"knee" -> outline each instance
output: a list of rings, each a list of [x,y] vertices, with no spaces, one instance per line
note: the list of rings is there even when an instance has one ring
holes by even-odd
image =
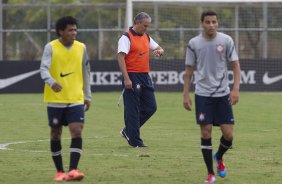
[[[202,131],[201,136],[203,139],[210,139],[211,137],[211,133],[208,131]]]
[[[82,136],[82,129],[78,129],[80,128],[76,129],[73,129],[71,132],[71,137],[74,138],[78,138]]]
[[[223,136],[224,139],[228,141],[232,141],[233,139],[233,131],[224,131],[222,136]]]
[[[51,140],[58,141],[61,139],[61,131],[60,131],[56,129],[52,129],[51,132],[51,136],[50,134]]]
[[[204,139],[210,139],[211,137],[211,126],[202,126],[201,129],[201,137]]]
[[[82,126],[82,124],[78,124],[74,126],[70,126],[70,131],[72,139],[73,138],[77,138],[82,137],[83,124]]]
[[[231,133],[227,134],[224,134],[223,136],[225,140],[229,141],[233,141],[233,134]]]
[[[233,139],[233,125],[223,125],[221,126],[222,134],[223,138],[228,141],[232,141]]]

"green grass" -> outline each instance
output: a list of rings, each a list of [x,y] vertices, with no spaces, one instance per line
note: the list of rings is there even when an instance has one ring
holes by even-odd
[[[182,93],[157,93],[158,111],[141,130],[143,140],[150,147],[139,149],[130,148],[118,134],[123,125],[123,109],[117,107],[117,101],[120,93],[94,93],[91,110],[87,112],[85,128],[83,134],[84,151],[78,168],[88,176],[80,183],[91,184],[101,183],[146,184],[188,184],[203,183],[206,176],[206,171],[200,150],[199,128],[195,123],[195,117],[194,112],[185,111],[182,105]],[[228,176],[224,179],[217,177],[217,184],[251,184],[280,183],[282,170],[281,124],[282,114],[282,93],[241,93],[240,103],[233,107],[236,121],[234,147],[224,156],[228,170]],[[42,101],[42,94],[10,95],[1,95],[0,96],[0,144],[23,141],[23,143],[8,145],[9,150],[0,150],[0,183],[23,184],[54,183],[52,179],[55,173],[54,165],[51,159],[49,148],[49,129],[47,122],[46,106]],[[69,133],[66,127],[63,133],[63,149],[64,167],[68,168],[69,158]],[[213,129],[213,145],[217,150],[220,131],[217,127]]]

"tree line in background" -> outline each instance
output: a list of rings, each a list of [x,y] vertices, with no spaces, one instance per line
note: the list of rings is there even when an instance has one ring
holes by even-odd
[[[3,7],[2,25],[4,32],[2,32],[3,42],[3,60],[40,60],[45,43],[57,37],[54,31],[55,21],[60,17],[66,15],[71,15],[77,18],[79,22],[79,28],[78,39],[86,44],[91,59],[100,60],[116,60],[117,42],[124,30],[125,22],[126,0],[20,0],[2,0],[4,6]],[[223,31],[235,38],[235,30],[231,29],[235,27],[235,5],[218,6],[214,5],[207,6],[203,5],[195,7],[195,4],[173,4],[141,3],[134,7],[134,14],[141,11],[145,11],[152,16],[152,24],[149,33],[166,51],[166,56],[162,59],[183,59],[188,40],[199,33],[200,14],[202,10],[208,9],[212,9],[218,12],[220,27]],[[240,57],[254,59],[259,59],[263,57],[263,51],[265,30],[268,30],[268,53],[269,58],[282,58],[282,49],[281,45],[282,37],[281,31],[274,30],[270,32],[268,28],[281,29],[280,22],[280,17],[282,17],[282,4],[277,3],[268,7],[268,27],[265,27],[264,20],[264,15],[262,9],[262,4],[256,5],[238,5],[239,20],[238,25],[243,30],[239,30],[239,41],[238,50]],[[48,22],[48,8],[50,8],[50,22]]]

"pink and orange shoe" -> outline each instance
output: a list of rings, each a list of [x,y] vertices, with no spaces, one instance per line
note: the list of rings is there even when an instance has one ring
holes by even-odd
[[[205,181],[206,184],[213,184],[215,181],[216,180],[214,175],[212,174],[208,174],[208,175]]]
[[[70,171],[65,175],[64,180],[67,181],[78,181],[82,180],[85,176],[85,174],[77,171],[77,169],[74,169]]]
[[[60,181],[64,181],[65,175],[65,173],[61,171],[60,171],[58,172],[57,172],[56,176],[55,174],[54,180],[60,182]]]

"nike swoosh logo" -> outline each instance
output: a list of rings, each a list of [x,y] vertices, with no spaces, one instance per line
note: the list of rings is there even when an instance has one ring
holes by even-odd
[[[66,74],[60,73],[60,77],[65,77],[74,73],[75,72],[71,72]]]
[[[145,54],[147,52],[143,52],[139,53],[139,56],[141,56]]]
[[[40,72],[40,70],[36,70],[34,71],[33,71],[21,74],[11,77],[4,79],[0,79],[0,89],[6,88],[7,87],[11,85],[21,81]]]
[[[282,80],[282,75],[279,75],[274,77],[270,77],[268,76],[268,72],[266,72],[263,77],[263,83],[267,85],[268,85],[278,82],[280,80]]]

